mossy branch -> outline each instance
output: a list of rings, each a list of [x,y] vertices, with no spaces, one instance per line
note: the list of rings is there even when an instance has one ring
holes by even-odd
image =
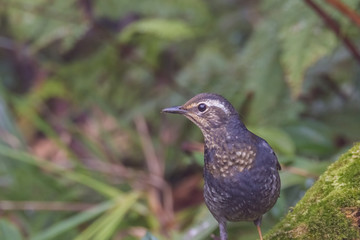
[[[341,156],[336,162],[331,165],[328,169],[311,188],[307,192],[303,198],[286,217],[271,230],[265,237],[266,240],[274,239],[329,239],[333,240],[354,239],[360,239],[360,143],[358,143],[346,153]]]

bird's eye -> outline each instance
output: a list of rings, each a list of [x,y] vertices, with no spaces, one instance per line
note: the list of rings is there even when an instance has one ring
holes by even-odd
[[[204,112],[207,108],[208,107],[204,104],[202,103],[198,105],[198,109],[200,112]]]

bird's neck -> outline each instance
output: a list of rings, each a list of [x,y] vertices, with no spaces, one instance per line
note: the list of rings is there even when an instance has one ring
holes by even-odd
[[[233,142],[239,143],[248,141],[250,133],[245,126],[238,117],[235,117],[230,119],[227,123],[217,128],[213,128],[203,131],[204,138],[206,146],[210,149],[218,150],[219,149],[224,149],[229,144]]]
[[[248,131],[243,124],[237,124],[231,125],[226,125],[222,128],[213,129],[211,134],[204,134],[205,144],[205,171],[215,177],[226,177],[241,171],[251,168],[256,152],[252,145],[253,138],[251,132]]]

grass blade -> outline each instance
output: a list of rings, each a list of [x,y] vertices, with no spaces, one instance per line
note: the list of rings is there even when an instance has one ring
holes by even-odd
[[[80,235],[74,240],[101,239],[110,239],[119,224],[122,220],[127,211],[135,204],[140,195],[138,192],[133,192],[123,198],[117,200],[113,209],[109,211],[96,221],[90,226]]]
[[[57,236],[58,236],[68,230],[74,228],[80,224],[90,220],[100,214],[113,207],[116,202],[114,200],[110,200],[102,203],[95,207],[91,209],[84,212],[78,214],[63,221],[62,221],[46,230],[39,234],[29,239],[32,240],[47,240],[52,239]]]
[[[2,145],[0,145],[0,156],[6,157],[39,167],[47,169],[48,171],[56,173],[62,176],[63,178],[80,183],[91,188],[107,197],[112,198],[117,197],[122,194],[119,190],[111,186],[91,177],[79,172],[72,171],[69,169],[65,169],[51,162],[44,160],[40,159],[25,152]]]

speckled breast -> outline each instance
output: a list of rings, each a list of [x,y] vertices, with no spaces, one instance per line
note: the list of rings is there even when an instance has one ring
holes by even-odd
[[[240,144],[227,144],[225,147],[205,149],[205,157],[204,180],[205,178],[204,193],[205,201],[210,211],[217,220],[225,219],[231,221],[235,221],[246,220],[251,221],[256,219],[269,210],[275,203],[279,195],[280,187],[280,180],[277,168],[275,163],[277,162],[275,155],[271,154],[267,154],[270,159],[268,159],[269,164],[264,164],[258,158],[263,158],[263,152],[257,153],[257,149],[252,145],[238,143]]]

